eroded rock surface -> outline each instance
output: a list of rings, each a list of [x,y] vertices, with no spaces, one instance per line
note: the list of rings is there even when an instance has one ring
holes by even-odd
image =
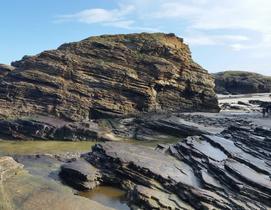
[[[71,189],[68,188],[53,180],[51,180],[34,173],[30,174],[25,170],[22,170],[23,166],[10,157],[0,157],[0,210],[35,210],[39,209],[50,210],[80,210],[84,209],[88,210],[114,210],[114,209],[104,206],[94,201],[74,195]],[[48,157],[44,156],[40,161],[46,161],[51,164],[56,162],[57,160],[52,157]],[[17,158],[26,162],[25,158],[31,158],[29,157],[17,157]],[[34,156],[30,159],[33,160]],[[38,164],[40,163],[36,162],[34,163]]]
[[[4,156],[5,157],[0,157],[0,183],[13,176],[24,167],[20,164],[15,161],[12,157]]]
[[[2,78],[0,82],[0,116],[11,118],[18,118],[22,116],[45,115],[52,115],[62,119],[77,121],[99,118],[116,117],[143,112],[158,111],[189,111],[193,110],[217,112],[219,110],[217,101],[214,91],[214,83],[212,77],[201,67],[192,60],[190,51],[187,45],[183,43],[182,39],[177,37],[173,34],[144,34],[138,34],[92,37],[79,42],[61,45],[57,50],[46,51],[34,56],[25,56],[22,60],[12,63],[14,70]]]
[[[15,69],[16,68],[8,65],[0,64],[0,78],[6,76],[7,74]]]
[[[69,140],[73,141],[84,140],[107,140],[104,131],[99,127],[97,123],[89,122],[69,122],[65,121],[52,117],[41,117],[31,118],[14,119],[4,120],[0,120],[0,138],[10,140]]]
[[[117,142],[109,142],[95,145],[91,152],[82,156],[96,169],[91,171],[100,170],[99,179],[101,184],[119,186],[127,192],[127,200],[131,206],[136,206],[142,209],[223,209],[227,210],[234,209],[271,209],[271,155],[271,129],[260,127],[253,128],[249,127],[243,127],[243,128],[231,126],[223,131],[220,135],[206,134],[188,137],[175,144],[170,145],[160,144],[156,150],[148,147],[125,143]]]

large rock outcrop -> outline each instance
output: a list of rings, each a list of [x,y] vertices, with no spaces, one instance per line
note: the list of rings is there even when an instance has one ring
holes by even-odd
[[[173,34],[164,34],[160,33],[152,34],[137,34],[90,37],[82,41],[62,45],[56,50],[45,51],[35,56],[25,56],[22,60],[12,63],[14,70],[0,79],[0,116],[7,118],[17,118],[21,116],[46,115],[52,115],[66,120],[79,121],[96,118],[115,117],[143,112],[160,111],[170,112],[175,111],[208,111],[215,112],[219,110],[214,90],[214,81],[207,71],[193,61],[188,46],[184,44],[182,39],[177,37]]]
[[[247,72],[243,71],[224,71],[226,72],[222,72],[214,74],[216,87],[215,88],[216,93],[221,94],[240,94],[261,93],[267,93],[271,92],[271,77],[264,76],[256,73]]]

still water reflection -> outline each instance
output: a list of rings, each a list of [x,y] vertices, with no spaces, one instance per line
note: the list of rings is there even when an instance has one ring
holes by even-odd
[[[101,187],[96,187],[96,188],[90,191],[86,192],[81,192],[79,195],[90,199],[98,202],[106,206],[117,209],[118,210],[131,210],[125,202],[125,192],[119,189],[113,187],[105,186],[99,186]]]

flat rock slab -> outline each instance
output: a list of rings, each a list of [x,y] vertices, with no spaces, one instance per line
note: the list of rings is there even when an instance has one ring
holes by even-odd
[[[271,166],[267,164],[268,158],[264,159],[265,156],[240,143],[239,144],[233,139],[226,139],[221,136],[211,135],[204,135],[200,136],[188,137],[176,144],[170,145],[160,145],[159,149],[155,150],[147,147],[125,143],[117,142],[109,142],[95,145],[90,153],[83,157],[100,170],[102,175],[101,182],[116,184],[120,186],[128,192],[129,201],[143,209],[221,209],[225,210],[234,209],[245,209],[249,210],[260,209],[270,209],[271,205],[270,177],[269,172]],[[257,133],[253,134],[257,137]]]
[[[46,179],[40,176],[30,175],[26,170],[21,170],[21,173],[10,177],[1,184],[0,182],[0,210],[12,210],[16,209],[21,210],[35,210],[39,209],[46,210],[109,210],[114,210],[114,209],[104,206],[94,201],[78,196],[74,195],[72,190],[55,181],[50,179]],[[13,164],[16,163],[13,159],[8,158],[7,160]]]
[[[101,175],[98,169],[97,169],[90,164],[84,160],[76,160],[76,161],[65,164],[61,166],[60,177],[68,184],[79,190],[87,190],[92,189],[98,185]]]
[[[100,144],[96,145],[93,149],[93,158],[98,153],[102,153],[105,159],[100,160],[105,161],[104,165],[112,163],[113,168],[115,161],[119,162],[121,166],[126,167],[130,169],[138,169],[146,176],[158,177],[162,177],[166,180],[170,180],[174,182],[182,182],[192,187],[195,187],[199,185],[197,178],[194,176],[193,171],[188,165],[183,162],[178,161],[174,158],[170,156],[164,154],[147,147],[118,142],[107,142],[109,143]]]

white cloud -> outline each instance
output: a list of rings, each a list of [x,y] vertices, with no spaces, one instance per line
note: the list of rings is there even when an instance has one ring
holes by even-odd
[[[133,5],[125,5],[127,6],[120,5],[117,9],[108,10],[100,8],[87,9],[73,14],[63,15],[58,16],[57,20],[58,22],[75,21],[88,24],[99,24],[110,25],[115,27],[124,28],[128,28],[132,26],[134,22],[135,21],[127,19],[126,16],[131,13],[135,9]]]
[[[233,46],[235,42],[242,42],[249,41],[250,39],[249,37],[241,35],[207,35],[202,33],[198,34],[198,31],[196,35],[190,32],[191,35],[190,35],[185,36],[186,43],[187,42],[192,45],[227,45],[231,44]]]
[[[236,43],[235,44],[231,44],[230,47],[235,51],[239,51],[245,49],[247,49],[247,46],[242,44]]]
[[[179,22],[177,21],[185,22],[187,26],[185,30],[191,31],[212,34],[207,36],[192,36],[188,34],[188,42],[193,44],[210,45],[219,44],[229,42],[229,46],[234,50],[256,49],[261,50],[269,50],[271,53],[271,1],[269,0],[189,0],[169,0],[165,2],[160,0],[160,7],[148,15],[148,17],[163,20],[167,19],[170,21]],[[255,40],[251,36],[250,39],[254,41],[251,42],[249,47],[247,47],[243,44],[241,42],[249,40],[248,34],[258,34],[259,39]],[[227,35],[223,37],[217,37],[214,35],[218,32],[223,30],[225,34],[228,31],[235,31],[239,34],[231,35]],[[246,34],[244,37],[242,33]]]
[[[189,44],[196,45],[211,45],[226,46],[236,51],[244,50],[263,51],[267,51],[263,54],[271,54],[271,0],[166,0],[119,0],[120,4],[113,9],[95,8],[88,9],[72,14],[58,16],[58,21],[75,21],[88,24],[98,24],[103,26],[107,26],[121,28],[129,30],[146,31],[158,31],[157,28],[163,29],[160,31],[168,31],[168,25],[175,25],[176,31],[172,31],[180,34]]]
[[[150,27],[143,27],[135,25],[135,21],[129,18],[129,14],[130,16],[135,10],[135,6],[131,5],[120,4],[118,8],[110,10],[103,9],[101,8],[97,8],[87,9],[73,14],[63,15],[59,15],[56,22],[66,22],[75,21],[88,24],[100,24],[104,26],[108,26],[126,29],[142,30],[147,31],[156,31],[158,30]]]

